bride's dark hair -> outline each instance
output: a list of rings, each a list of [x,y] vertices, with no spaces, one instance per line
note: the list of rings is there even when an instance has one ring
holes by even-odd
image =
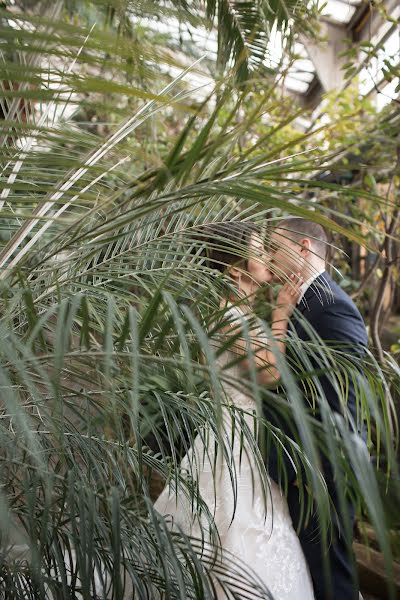
[[[210,268],[219,270],[222,274],[230,265],[242,265],[246,268],[249,255],[249,247],[252,234],[261,235],[261,230],[255,223],[247,221],[243,222],[237,221],[226,221],[228,222],[208,224],[201,227],[198,232],[198,239],[204,246],[203,256],[206,256],[206,266]]]

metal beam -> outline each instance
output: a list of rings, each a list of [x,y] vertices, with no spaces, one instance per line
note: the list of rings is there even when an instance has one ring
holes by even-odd
[[[305,47],[309,56],[313,63],[319,80],[325,91],[328,91],[340,88],[344,83],[343,71],[342,68],[347,60],[339,54],[347,49],[346,38],[348,39],[348,32],[345,24],[335,24],[327,20],[322,20],[321,25],[321,31],[324,41],[316,43],[309,40],[303,35],[301,41]]]
[[[364,5],[363,3],[353,16],[348,26],[349,31],[353,42],[359,42],[369,40],[375,36],[383,25],[389,28],[394,24],[387,21],[383,15],[376,9],[374,9],[372,4]],[[398,0],[385,0],[383,4],[386,13],[390,16],[396,18],[400,15],[400,8]],[[382,32],[383,36],[386,32]]]
[[[308,88],[306,92],[301,95],[301,103],[305,108],[313,110],[319,105],[322,99],[324,92],[322,85],[317,75],[315,75]]]

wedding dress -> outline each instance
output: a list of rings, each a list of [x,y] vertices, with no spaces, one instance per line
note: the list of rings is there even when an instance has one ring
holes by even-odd
[[[224,351],[217,359],[218,367],[224,368],[224,378],[233,383],[223,383],[227,402],[235,407],[242,420],[232,420],[232,412],[223,407],[223,435],[233,447],[228,458],[233,462],[229,465],[221,450],[215,450],[215,438],[211,430],[196,438],[193,446],[181,462],[181,472],[195,472],[194,478],[198,483],[199,494],[213,516],[222,549],[222,564],[225,552],[227,556],[225,581],[229,581],[232,559],[236,557],[248,565],[263,583],[275,600],[314,600],[312,582],[299,540],[293,528],[286,500],[277,484],[270,479],[267,493],[263,495],[262,479],[254,458],[254,448],[245,449],[249,439],[240,435],[242,428],[248,426],[247,432],[254,431],[255,400],[235,383],[243,379],[243,371],[238,364],[232,351]],[[180,489],[177,494],[168,484],[155,503],[155,509],[171,522],[172,527],[178,526],[187,534],[200,539],[207,528],[207,515],[196,513],[196,503],[192,503]],[[231,306],[229,310],[229,319],[236,323],[246,317],[238,308]],[[217,600],[227,599],[225,593],[216,584]],[[266,343],[265,334],[260,330],[257,340]],[[249,596],[247,591],[246,598],[261,597],[255,594]],[[235,480],[232,484],[232,472]]]

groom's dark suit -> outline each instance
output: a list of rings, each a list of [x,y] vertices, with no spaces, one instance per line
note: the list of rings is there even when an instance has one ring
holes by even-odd
[[[298,309],[323,341],[348,345],[346,351],[358,358],[364,355],[367,344],[367,334],[363,320],[357,308],[347,294],[324,271],[306,291],[302,301],[298,304]],[[299,531],[299,537],[313,580],[316,600],[352,600],[359,597],[355,589],[350,558],[343,538],[340,534],[342,519],[333,517],[334,529],[334,539],[329,548],[329,562],[331,574],[331,581],[330,585],[325,581],[322,544],[319,535],[319,524],[316,515]],[[295,530],[300,522],[300,512],[299,489],[295,484],[296,474],[290,460],[285,460],[288,479],[288,490],[287,499]],[[318,379],[323,389],[326,400],[334,411],[341,412],[340,399],[327,376],[321,375]],[[338,507],[337,495],[331,465],[327,458],[322,458],[322,467],[327,485],[334,505]],[[271,477],[279,483],[279,470],[276,451],[272,448],[268,455],[268,467]],[[348,409],[356,422],[356,392],[351,381],[349,381],[347,404]],[[310,339],[305,329],[298,318],[293,316],[291,324],[300,339],[306,341]],[[354,517],[354,508],[348,501],[348,513],[353,523]],[[272,415],[266,413],[266,418],[279,425]],[[314,359],[310,359],[314,366],[319,368]],[[288,346],[289,360],[291,351]]]

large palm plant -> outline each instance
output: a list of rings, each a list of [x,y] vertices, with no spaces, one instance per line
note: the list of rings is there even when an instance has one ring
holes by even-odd
[[[267,91],[255,107],[247,108],[248,88],[237,90],[231,78],[218,83],[208,99],[196,102],[196,92],[184,84],[185,71],[173,81],[162,65],[179,65],[178,59],[137,31],[127,39],[104,30],[91,32],[61,19],[3,13],[2,173],[1,324],[2,447],[1,454],[1,584],[8,598],[56,598],[100,596],[154,598],[156,589],[170,598],[213,598],[213,575],[223,580],[219,556],[203,547],[203,561],[197,560],[203,544],[170,530],[152,508],[152,482],[156,476],[173,481],[201,510],[216,546],[219,536],[196,488],[196,468],[185,478],[179,471],[179,459],[207,424],[216,432],[228,460],[232,450],[221,428],[221,406],[226,404],[221,384],[226,376],[215,367],[215,345],[209,342],[225,319],[218,303],[224,286],[203,261],[200,231],[204,223],[251,218],[265,224],[278,210],[310,217],[359,241],[359,235],[332,222],[329,208],[314,213],[314,203],[305,196],[292,203],[294,191],[307,184],[308,190],[325,187],[311,176],[330,160],[310,153],[298,157],[302,135],[281,143],[276,135],[296,114],[273,126],[256,146],[246,136],[253,124],[277,108],[271,81],[262,80]],[[341,490],[348,488],[371,519],[390,566],[390,550],[381,495],[375,472],[364,449],[358,446],[341,422],[326,409],[323,422],[316,427],[301,404],[294,376],[279,356],[284,392],[265,391],[249,378],[252,393],[298,427],[294,442],[266,422],[264,444],[286,445],[295,462],[305,467],[304,513],[311,509],[310,497],[315,496],[324,530],[329,535],[329,503],[318,467],[318,451],[328,452],[349,475]],[[394,468],[384,374],[370,357],[359,387],[360,411],[377,433],[378,451],[384,453],[389,470]],[[345,388],[345,373],[353,372],[347,355],[331,351],[315,338],[313,351],[320,353],[327,373]],[[254,433],[243,428],[244,442],[255,455],[268,497],[268,483]],[[239,596],[247,579],[255,580],[249,569],[239,563],[237,583],[229,591]],[[104,117],[103,134],[85,121],[91,111]],[[164,125],[184,121],[172,140]],[[254,597],[269,593],[254,582]],[[129,86],[121,75],[128,58]],[[155,143],[153,126],[167,146]],[[384,202],[379,197],[363,193],[367,201]],[[233,418],[240,422],[240,412],[230,408]],[[152,76],[161,84],[148,88]],[[313,372],[301,374],[312,381]]]

